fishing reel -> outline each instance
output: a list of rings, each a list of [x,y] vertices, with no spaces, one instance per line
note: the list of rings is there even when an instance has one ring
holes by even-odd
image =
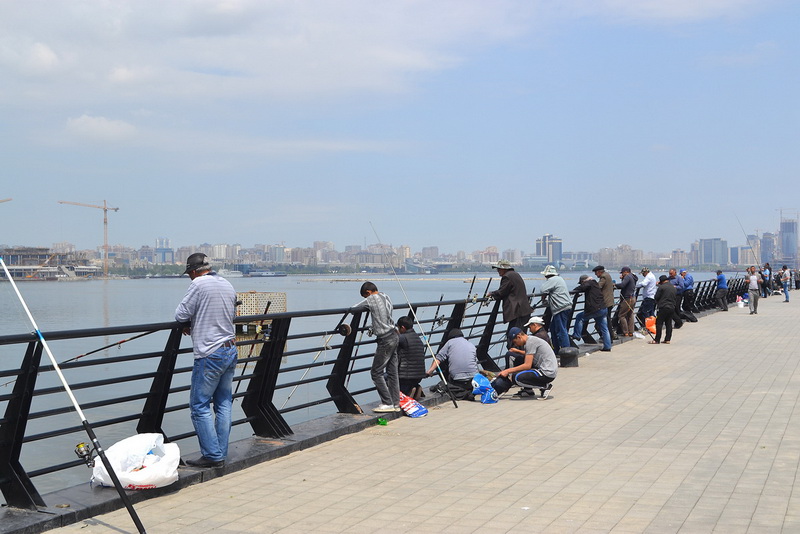
[[[95,456],[96,450],[89,445],[83,442],[82,442],[75,446],[75,451],[76,455],[84,461],[89,468],[93,468],[95,464]]]
[[[349,324],[343,323],[338,326],[336,330],[341,336],[345,337],[349,335],[352,331],[351,327]]]
[[[446,315],[442,315],[434,318],[434,323],[438,328],[438,326],[442,326],[446,321],[448,319]]]

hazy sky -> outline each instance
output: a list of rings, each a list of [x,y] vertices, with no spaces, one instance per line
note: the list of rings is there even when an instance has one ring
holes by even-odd
[[[370,221],[384,243],[439,247],[442,252],[473,251],[491,245],[532,251],[535,238],[549,232],[563,238],[565,250],[595,250],[624,243],[646,250],[687,249],[696,238],[722,237],[735,246],[745,241],[737,216],[748,233],[777,230],[780,215],[796,217],[800,184],[800,2],[785,0],[559,0],[318,1],[236,0],[218,1],[0,0],[0,199],[14,197],[0,206],[0,244],[43,246],[66,240],[86,249],[102,245],[102,210],[57,204],[63,200],[120,207],[109,215],[110,242],[139,247],[165,235],[177,246],[201,243],[280,243],[309,247],[314,240],[333,241],[338,247],[377,242]]]

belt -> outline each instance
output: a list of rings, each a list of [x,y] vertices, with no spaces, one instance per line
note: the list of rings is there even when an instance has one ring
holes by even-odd
[[[234,347],[235,345],[235,341],[233,340],[228,340],[221,345],[221,347]]]

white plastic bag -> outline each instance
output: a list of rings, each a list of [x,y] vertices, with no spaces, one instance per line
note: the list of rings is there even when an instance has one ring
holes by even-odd
[[[124,439],[114,444],[105,451],[106,457],[117,475],[123,488],[128,489],[151,489],[170,485],[179,479],[177,469],[180,459],[180,453],[178,445],[174,443],[165,444],[163,436],[159,433],[148,433],[135,435]],[[91,482],[106,486],[114,486],[113,482],[101,460],[98,458],[93,469]]]

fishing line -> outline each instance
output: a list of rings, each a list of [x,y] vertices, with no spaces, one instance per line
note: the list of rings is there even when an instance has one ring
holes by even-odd
[[[118,347],[123,344],[148,335],[155,333],[157,331],[153,331],[145,332],[141,334],[116,342],[94,350],[63,361],[58,365],[61,365],[72,362],[89,355],[114,347]],[[0,386],[5,387],[15,382],[17,380],[15,379],[0,385]]]
[[[347,317],[348,313],[345,313],[333,331],[323,341],[323,346],[317,353],[312,360],[312,364],[316,362],[320,355],[324,353],[329,348],[328,344],[335,334],[345,335],[349,335],[350,331],[349,325],[343,325],[348,327],[344,329],[340,328],[343,324],[345,318]],[[300,385],[301,384],[296,384],[292,389],[280,408],[283,409],[292,397]],[[300,379],[300,381],[304,380],[310,371],[312,367],[307,367]],[[329,333],[327,332],[323,332],[323,336]]]
[[[1,255],[0,263],[20,303],[24,309],[29,320],[37,336],[62,384],[76,411],[81,420],[82,424],[94,447],[95,451],[101,459],[121,498],[140,534],[145,534],[145,529],[132,505],[131,501],[122,486],[99,441],[76,399],[60,368],[58,363],[52,353],[48,344],[40,330],[10,273]]]
[[[427,348],[431,355],[435,360],[435,354],[429,342],[428,337],[423,328],[400,280],[390,260],[388,263],[396,281],[400,288],[406,302],[411,312],[415,322],[419,328],[421,336]],[[458,408],[458,404],[440,367],[437,364],[436,370],[443,383],[448,394],[455,407]],[[381,248],[383,254],[385,254],[382,242],[375,229],[371,221],[369,223]]]

